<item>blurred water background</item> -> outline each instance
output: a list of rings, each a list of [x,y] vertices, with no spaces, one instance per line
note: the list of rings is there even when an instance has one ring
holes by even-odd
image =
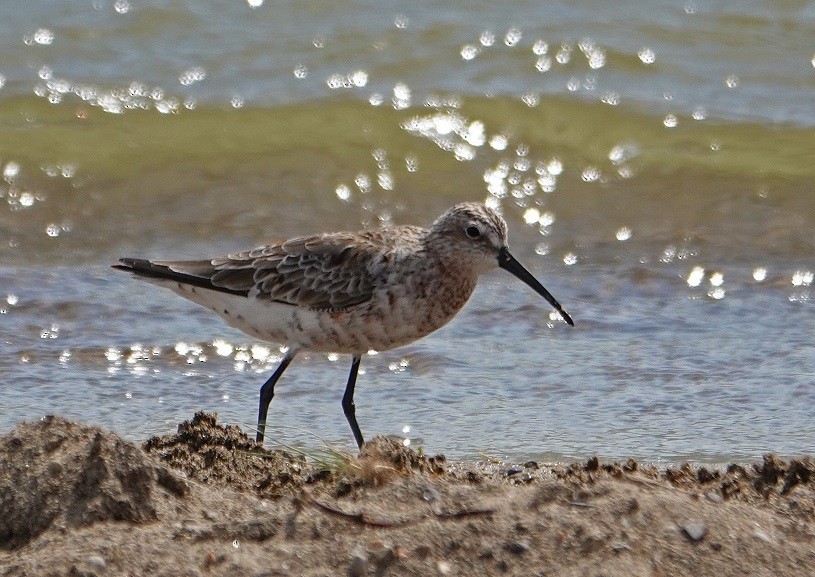
[[[281,357],[277,345],[250,340],[196,305],[108,268],[119,256],[212,257],[290,235],[403,223],[427,224],[456,201],[481,200],[501,209],[510,224],[512,251],[556,296],[577,321],[574,330],[552,318],[546,302],[502,270],[487,276],[461,315],[439,332],[408,347],[364,358],[357,390],[357,415],[364,434],[402,434],[429,452],[470,459],[483,452],[509,458],[637,457],[655,461],[748,459],[771,450],[786,455],[815,452],[815,322],[811,301],[815,271],[815,2],[644,1],[462,2],[193,0],[13,0],[3,5],[0,34],[0,431],[53,412],[111,428],[134,441],[171,430],[198,409],[217,410],[223,420],[253,429],[259,388]],[[324,440],[349,449],[354,445],[339,405],[350,358],[304,354],[285,373],[270,411],[269,442],[319,448]]]

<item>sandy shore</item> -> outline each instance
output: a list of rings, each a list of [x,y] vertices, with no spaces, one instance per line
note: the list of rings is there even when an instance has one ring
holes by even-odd
[[[392,439],[375,438],[358,457],[333,457],[322,463],[308,463],[299,456],[263,450],[234,427],[220,427],[213,416],[199,413],[173,436],[150,439],[142,448],[98,428],[52,416],[36,423],[24,423],[0,440],[0,576],[43,576],[164,575],[168,576],[387,575],[601,575],[605,576],[674,575],[813,575],[815,564],[815,462],[808,458],[786,461],[768,455],[759,463],[714,469],[687,466],[661,470],[632,461],[620,464],[598,461],[552,466],[533,463],[449,463],[442,457],[421,457]]]

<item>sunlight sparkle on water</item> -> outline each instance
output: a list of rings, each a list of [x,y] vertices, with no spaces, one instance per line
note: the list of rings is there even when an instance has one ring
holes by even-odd
[[[114,4],[114,10],[119,14],[125,14],[129,12],[131,8],[130,2],[127,0],[117,0]]]
[[[435,130],[440,135],[445,135],[453,132],[456,126],[457,125],[461,124],[462,118],[457,116],[441,114],[433,117],[432,119]]]
[[[180,342],[175,345],[174,349],[179,356],[183,356],[188,364],[193,364],[197,362],[206,362],[207,358],[203,351],[202,346]]]
[[[541,213],[539,209],[532,207],[525,210],[523,217],[526,224],[533,225],[538,225],[543,230],[555,223],[555,215],[550,212],[545,212]]]
[[[55,37],[52,30],[45,28],[38,28],[35,32],[24,35],[24,43],[27,45],[39,44],[40,45],[51,45],[53,42]]]
[[[367,72],[363,70],[357,70],[349,75],[349,79],[352,85],[356,87],[363,87],[367,85],[369,77]]]
[[[341,200],[345,202],[349,201],[351,197],[351,188],[344,184],[339,184],[335,190],[337,197]]]
[[[393,362],[389,363],[388,367],[390,371],[394,372],[399,373],[406,371],[409,365],[409,359],[404,357],[397,362]]]
[[[540,218],[541,214],[538,209],[533,207],[534,208],[529,208],[525,211],[523,216],[525,223],[530,225],[538,222]]]
[[[10,161],[6,163],[3,169],[3,177],[8,183],[12,183],[16,179],[20,172],[20,166],[18,162]]]
[[[543,56],[537,60],[535,65],[536,69],[540,72],[546,72],[550,70],[552,65],[552,60],[547,56]]]
[[[179,80],[180,84],[187,86],[203,80],[206,76],[206,71],[202,66],[198,66],[186,70],[179,76]]]
[[[466,144],[460,143],[455,145],[454,150],[454,155],[457,160],[462,161],[470,161],[474,159],[476,155],[475,150],[470,146]]]
[[[678,118],[673,114],[667,114],[663,120],[663,125],[668,128],[675,128],[678,124]]]
[[[554,191],[556,187],[557,181],[557,177],[553,175],[548,173],[543,173],[538,179],[538,184],[543,192],[550,193]]]
[[[705,269],[699,266],[695,266],[690,272],[686,280],[687,284],[691,287],[696,287],[700,286],[705,275]]]
[[[631,159],[639,154],[639,150],[637,145],[633,143],[617,144],[612,148],[608,155],[609,160],[615,165],[618,165]]]
[[[495,196],[491,195],[486,198],[484,202],[487,207],[494,210],[500,210],[500,199]]]
[[[552,158],[545,168],[549,174],[557,176],[563,172],[563,164],[561,160],[557,158]]]
[[[370,176],[365,173],[360,173],[355,177],[354,182],[361,193],[366,194],[371,191],[372,184],[371,181]]]
[[[624,226],[616,231],[615,236],[618,241],[625,241],[630,239],[632,235],[632,231],[628,226]]]
[[[479,54],[480,50],[478,47],[472,44],[467,44],[461,48],[460,53],[462,59],[466,61],[472,60]]]
[[[411,91],[410,87],[403,83],[394,84],[392,104],[395,109],[400,110],[410,107],[411,103]]]
[[[522,31],[518,28],[510,28],[505,35],[504,40],[505,45],[512,47],[519,43],[522,38]]]
[[[483,31],[480,36],[479,41],[483,46],[488,47],[493,46],[495,42],[495,34],[490,31]],[[815,62],[815,56],[813,56],[813,61]],[[814,62],[813,66],[815,66]]]
[[[505,179],[507,178],[509,168],[507,162],[501,162],[496,168],[484,170],[483,178],[487,185],[487,189],[491,196],[495,198],[501,198],[507,195],[508,189]]]
[[[253,344],[250,349],[253,360],[256,360],[262,362],[266,362],[270,358],[271,354],[270,348],[264,345],[257,344]]]
[[[595,167],[588,167],[582,171],[581,177],[584,182],[595,182],[601,179],[601,171]]]
[[[332,89],[347,88],[360,88],[366,86],[368,82],[368,73],[363,70],[358,70],[347,74],[342,74],[336,73],[329,76],[326,81],[327,86]]]
[[[523,95],[521,99],[527,106],[531,107],[535,107],[539,105],[540,101],[540,96],[536,93],[529,92]]]
[[[715,287],[709,291],[708,294],[709,297],[715,300],[719,300],[725,297],[725,290],[721,287]]]
[[[474,146],[483,146],[486,140],[485,129],[483,122],[479,121],[474,121],[469,126],[466,131],[462,136],[468,143]]]
[[[58,324],[52,324],[50,329],[44,329],[40,334],[40,339],[54,339],[58,338],[59,334],[59,328],[60,328]]]
[[[231,356],[234,351],[234,347],[229,343],[221,339],[216,340],[211,344],[215,347],[215,351],[217,355],[222,356]]]
[[[377,182],[380,188],[387,191],[393,190],[395,186],[393,176],[389,171],[382,171],[377,174]]]
[[[484,131],[484,124],[480,121],[469,122],[465,117],[456,112],[440,112],[431,116],[415,116],[402,124],[402,128],[408,132],[427,138],[436,144],[443,150],[453,153],[456,159],[462,161],[469,161],[474,159],[476,155],[476,147],[482,146],[486,141],[486,135]]]
[[[584,39],[579,42],[578,46],[588,61],[590,68],[595,69],[601,68],[605,65],[606,59],[605,51],[602,48],[598,47],[594,41],[590,39]]]
[[[812,283],[815,276],[812,271],[805,271],[797,270],[793,275],[791,281],[793,286],[810,286]]]
[[[571,59],[572,45],[564,42],[561,46],[555,57],[555,59],[559,64],[564,65],[568,63]]]
[[[644,64],[649,65],[654,63],[656,58],[655,53],[652,48],[644,47],[638,51],[638,57]]]
[[[754,269],[752,276],[756,282],[762,282],[766,279],[767,273],[767,269],[763,267],[758,267]]]
[[[491,137],[489,143],[490,147],[497,151],[501,151],[506,149],[508,145],[508,139],[505,135],[498,134]]]

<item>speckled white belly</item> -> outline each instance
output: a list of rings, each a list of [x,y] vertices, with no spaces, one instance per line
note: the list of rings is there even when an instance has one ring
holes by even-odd
[[[165,281],[155,283],[168,288],[183,297],[211,309],[230,325],[255,338],[282,344],[293,350],[305,350],[354,354],[363,354],[370,350],[384,351],[412,342],[436,330],[448,322],[465,303],[472,291],[470,283],[461,286],[451,294],[444,294],[434,290],[408,295],[401,291],[399,295],[382,290],[370,303],[344,311],[318,311],[261,299],[257,299]]]

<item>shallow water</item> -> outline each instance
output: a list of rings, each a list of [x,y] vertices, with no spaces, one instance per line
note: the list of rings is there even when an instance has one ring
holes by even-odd
[[[136,440],[167,431],[199,409],[217,410],[224,420],[253,427],[258,389],[280,358],[277,345],[254,342],[171,293],[135,281],[108,268],[120,255],[198,257],[254,246],[268,239],[321,230],[352,229],[392,222],[426,224],[454,202],[483,199],[502,209],[510,225],[512,250],[575,317],[575,329],[553,319],[545,302],[502,270],[487,276],[464,311],[447,327],[412,346],[364,358],[356,398],[362,432],[404,434],[430,451],[460,457],[489,454],[557,459],[595,454],[618,458],[723,460],[815,452],[812,315],[815,126],[812,6],[803,3],[735,9],[728,3],[635,3],[611,14],[584,2],[496,8],[488,2],[421,10],[386,2],[302,4],[179,3],[100,1],[26,4],[0,23],[0,431],[52,411],[104,425]],[[350,359],[311,354],[297,358],[280,384],[269,416],[273,441],[316,447],[325,439],[350,448],[353,441],[339,405]]]

